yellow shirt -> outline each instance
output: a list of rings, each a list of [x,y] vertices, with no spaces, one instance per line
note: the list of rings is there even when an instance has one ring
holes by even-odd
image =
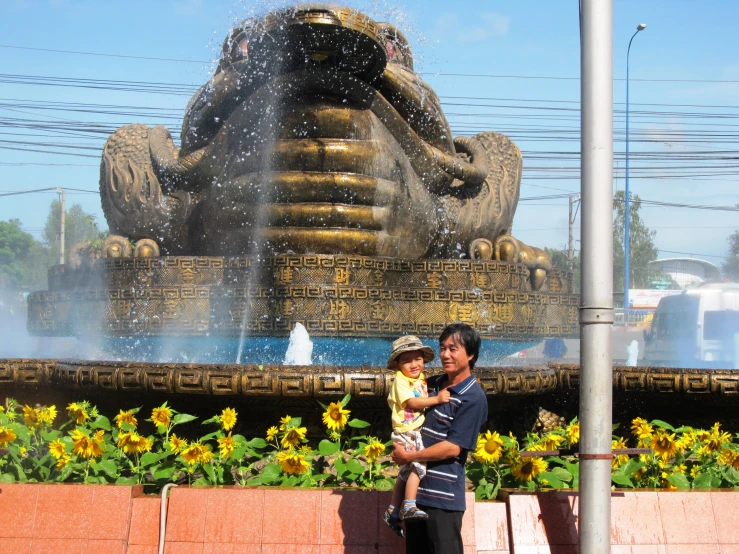
[[[423,373],[416,379],[412,379],[405,376],[401,371],[397,371],[394,382],[388,397],[388,403],[392,412],[392,420],[393,432],[402,433],[419,429],[423,424],[425,419],[424,410],[414,410],[403,403],[412,398],[428,398],[428,391],[424,374]]]

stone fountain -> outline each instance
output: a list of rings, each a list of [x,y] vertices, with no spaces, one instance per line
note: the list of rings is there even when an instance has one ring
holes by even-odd
[[[0,360],[0,385],[90,397],[115,392],[153,402],[172,395],[196,395],[202,402],[241,401],[244,410],[313,410],[316,397],[334,397],[351,391],[362,409],[375,410],[378,422],[386,418],[384,401],[392,375],[382,369],[391,341],[404,333],[418,334],[431,345],[445,325],[459,320],[476,327],[484,340],[478,375],[497,414],[522,397],[553,401],[556,411],[577,414],[577,366],[494,367],[505,356],[551,337],[577,336],[579,297],[571,293],[571,274],[553,267],[546,253],[511,236],[512,221],[518,201],[522,169],[522,153],[506,136],[493,132],[454,138],[438,97],[414,70],[413,54],[403,33],[392,24],[376,22],[353,8],[305,4],[241,22],[228,34],[214,77],[193,96],[185,113],[178,147],[165,126],[126,125],[111,134],[103,149],[100,184],[101,201],[111,233],[98,250],[80,244],[67,264],[49,270],[49,290],[30,295],[27,329],[36,336],[73,336],[102,345],[112,361],[70,360]],[[728,400],[738,397],[736,373],[622,368],[614,373],[614,385],[628,393]],[[314,366],[282,365],[289,335],[297,323],[304,326],[314,343]],[[263,424],[253,418],[254,432],[263,433]]]

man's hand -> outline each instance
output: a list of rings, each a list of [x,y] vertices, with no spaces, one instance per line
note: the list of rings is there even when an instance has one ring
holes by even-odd
[[[406,451],[405,444],[396,441],[393,445],[393,450],[391,454],[391,457],[394,462],[399,465],[404,465],[412,462],[413,460],[412,452]]]
[[[448,389],[443,389],[441,390],[440,390],[436,397],[437,401],[437,404],[442,404],[447,403],[450,401],[450,397],[451,395]]]

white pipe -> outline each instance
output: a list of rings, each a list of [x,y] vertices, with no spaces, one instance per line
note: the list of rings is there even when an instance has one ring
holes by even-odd
[[[581,27],[581,224],[581,306],[580,310],[581,354],[580,411],[579,551],[588,554],[610,554],[610,512],[612,409],[612,350],[613,298],[613,89],[612,0],[582,0]]]
[[[166,529],[167,512],[168,502],[167,495],[170,489],[178,486],[177,484],[169,483],[162,487],[160,513],[160,528],[159,537],[158,554],[164,554]]]

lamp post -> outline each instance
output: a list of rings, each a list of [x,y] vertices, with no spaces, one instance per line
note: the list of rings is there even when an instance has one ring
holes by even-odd
[[[629,180],[629,58],[631,45],[635,37],[638,33],[646,28],[646,24],[642,23],[637,26],[636,31],[630,39],[627,51],[626,76],[626,129],[625,152],[625,225],[624,248],[624,326],[628,326],[629,298],[630,249],[630,203]]]

